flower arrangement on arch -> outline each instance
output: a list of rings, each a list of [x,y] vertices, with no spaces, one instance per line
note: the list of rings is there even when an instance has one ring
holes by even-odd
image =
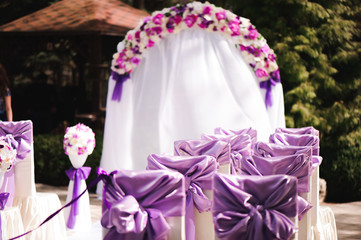
[[[67,128],[64,136],[63,145],[65,153],[65,154],[70,155],[90,155],[93,151],[95,147],[95,135],[91,128],[81,123],[79,123],[74,126],[70,127]]]
[[[229,11],[209,3],[192,2],[184,5],[180,4],[170,8],[166,8],[161,11],[156,11],[152,15],[145,18],[138,27],[128,32],[123,42],[124,47],[121,51],[114,54],[111,67],[113,79],[118,82],[114,89],[112,99],[119,101],[121,96],[121,85],[125,80],[129,79],[132,71],[141,61],[143,52],[147,49],[153,47],[156,43],[165,38],[169,35],[177,33],[184,29],[191,28],[200,28],[212,32],[219,32],[223,34],[228,38],[232,39],[236,47],[241,51],[242,55],[245,60],[253,70],[260,83],[260,87],[266,89],[269,95],[272,87],[281,80],[275,54],[270,48],[263,37],[251,23],[249,19],[243,18],[236,15]],[[268,99],[268,104],[271,105],[271,99]]]
[[[10,143],[9,136],[1,136],[0,139],[0,172],[4,172],[8,171],[14,166],[16,159],[17,152],[16,149],[14,149]]]

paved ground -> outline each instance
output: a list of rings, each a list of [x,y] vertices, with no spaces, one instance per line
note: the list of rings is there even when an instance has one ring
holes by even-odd
[[[334,213],[336,222],[338,239],[341,240],[352,240],[361,239],[361,202],[352,202],[348,203],[342,203],[338,204],[332,203],[322,203],[322,205],[330,207]],[[91,207],[92,223],[94,224],[98,223],[101,217],[101,201],[97,199],[97,195],[90,193],[89,195]],[[67,195],[67,187],[55,187],[42,184],[36,184],[37,191],[42,192],[56,192],[58,195],[63,205]]]

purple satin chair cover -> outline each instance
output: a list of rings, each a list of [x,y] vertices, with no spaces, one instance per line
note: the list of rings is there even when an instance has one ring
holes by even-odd
[[[214,177],[214,185],[213,208],[212,212],[216,235],[220,238],[230,240],[242,240],[255,239],[259,240],[278,239],[289,239],[297,230],[297,228],[290,218],[297,217],[297,180],[294,176],[279,175],[275,175],[263,177],[257,176],[248,176],[228,175],[216,173]]]
[[[302,154],[302,153],[307,155],[311,160],[312,152],[312,147],[310,146],[292,146],[279,144],[262,142],[257,142],[254,148],[254,155],[266,157],[285,156],[289,155]]]
[[[309,157],[305,154],[298,154],[294,155],[281,156],[269,157],[265,157],[254,155],[251,157],[243,157],[241,160],[241,175],[257,175],[264,176],[280,174],[284,174],[293,176],[297,177],[298,181],[298,193],[309,192],[310,188],[310,171],[311,169]]]
[[[66,174],[70,180],[74,181],[73,189],[72,198],[73,199],[79,196],[80,192],[81,182],[81,180],[86,180],[88,177],[91,171],[91,167],[83,167],[79,168],[71,168],[67,170],[66,169]],[[76,217],[79,213],[79,202],[77,199],[71,207],[68,220],[67,222],[67,226],[69,229],[73,229],[76,223]]]
[[[215,158],[220,165],[226,164],[230,163],[230,144],[226,142],[217,140],[179,140],[174,142],[174,155],[179,156],[192,156],[209,155]]]
[[[307,126],[309,127],[295,128],[277,128],[275,131],[275,133],[284,133],[295,134],[299,135],[310,134],[319,137],[319,131],[313,127],[311,126]]]
[[[322,162],[322,157],[319,156],[319,137],[315,135],[309,134],[301,134],[279,133],[275,133],[270,135],[270,137],[269,141],[272,143],[287,145],[292,146],[311,146],[312,148],[312,167],[313,169],[319,166]]]
[[[104,228],[109,229],[108,233],[105,235],[104,240],[111,240],[115,239],[126,240],[143,240],[147,239],[154,240],[161,240],[166,239],[169,233],[170,227],[165,218],[172,217],[184,216],[185,202],[184,178],[180,173],[160,170],[156,171],[134,171],[120,170],[110,174],[108,180],[104,181],[105,193],[103,196],[110,205],[103,212],[101,223]]]
[[[246,134],[250,136],[251,138],[252,143],[252,147],[254,146],[257,141],[257,130],[256,130],[252,128],[243,129],[239,130],[233,130],[225,129],[218,127],[220,128],[216,128],[214,131],[215,134],[226,135],[241,135]]]
[[[13,148],[17,150],[17,157],[16,161],[22,160],[32,151],[33,135],[33,126],[31,120],[26,121],[12,122],[0,122],[0,136],[7,136],[10,141]],[[11,206],[13,201],[15,189],[14,168],[13,168],[6,172],[4,178],[4,182],[2,186],[0,186],[0,192],[9,192],[10,196],[7,202],[7,206]]]
[[[200,213],[211,210],[212,201],[204,194],[203,190],[212,190],[212,182],[213,176],[217,168],[216,160],[214,157],[206,155],[198,156],[172,156],[151,154],[148,158],[147,168],[152,170],[161,169],[168,169],[177,171],[184,175],[185,179],[186,203],[186,240],[195,240],[195,233],[194,207],[196,207]]]
[[[231,174],[237,174],[241,173],[240,172],[239,166],[240,167],[239,159],[243,157],[244,156],[251,156],[253,152],[252,141],[251,136],[247,134],[235,135],[218,135],[220,134],[213,135],[209,135],[203,134],[200,138],[207,140],[217,140],[226,142],[230,144],[231,152],[230,160],[231,168]]]

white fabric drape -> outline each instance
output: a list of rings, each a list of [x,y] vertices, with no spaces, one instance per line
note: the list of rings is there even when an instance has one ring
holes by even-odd
[[[111,97],[115,83],[111,78],[109,82],[107,107],[101,167],[108,171],[119,169],[132,169],[136,170],[145,169],[147,156],[152,153],[173,153],[173,144],[175,140],[188,139],[199,139],[202,133],[213,133],[214,128],[219,127],[231,129],[239,129],[252,127],[258,131],[258,139],[266,141],[275,128],[285,126],[282,85],[278,84],[272,90],[273,105],[266,110],[265,103],[265,90],[259,88],[259,83],[251,69],[243,59],[240,52],[229,39],[218,33],[209,32],[199,29],[186,30],[171,36],[159,42],[143,54],[142,62],[133,71],[130,79],[125,82],[123,86],[121,102],[112,101]]]

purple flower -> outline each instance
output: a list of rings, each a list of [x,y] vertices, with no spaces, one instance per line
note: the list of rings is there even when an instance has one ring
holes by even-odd
[[[176,16],[174,17],[170,17],[166,25],[168,32],[172,33],[174,29],[175,25],[180,23],[182,19],[180,16]]]
[[[260,68],[256,70],[255,73],[258,78],[268,77],[268,75],[267,71],[263,68]]]
[[[211,11],[211,8],[209,6],[205,6],[203,9],[203,15],[210,15]]]
[[[198,24],[199,27],[203,29],[209,28],[207,27],[215,21],[211,20],[207,20],[206,18],[202,17],[202,19],[201,23]]]
[[[150,39],[149,39],[147,44],[147,48],[148,46],[149,48],[154,46],[154,42]]]
[[[218,21],[225,19],[226,19],[226,11],[220,11],[222,12],[218,12],[215,14]]]
[[[194,14],[190,15],[187,15],[184,20],[185,24],[190,28],[194,25],[197,20],[198,16]]]
[[[161,25],[162,21],[162,19],[164,15],[160,13],[158,13],[158,14],[154,16],[152,20],[154,24],[159,25]]]
[[[273,62],[277,59],[276,58],[274,54],[268,54],[268,59]]]
[[[132,57],[130,60],[132,63],[138,65],[139,64],[141,60],[140,59],[136,57]]]
[[[162,27],[153,27],[152,29],[158,36],[162,31]]]
[[[248,39],[249,39],[253,40],[258,38],[259,36],[259,35],[258,31],[254,28],[253,28],[249,30],[249,34],[247,35]]]
[[[179,5],[171,7],[171,10],[175,11],[177,15],[181,15],[186,9],[186,6],[184,5]]]
[[[236,36],[240,35],[239,29],[240,31],[240,25],[239,27],[240,22],[237,18],[236,20],[233,20],[228,23],[228,25],[230,29],[232,32],[232,36]]]
[[[271,79],[274,83],[273,85],[275,85],[275,83],[280,82],[281,82],[279,68],[278,70],[271,72],[270,75]]]
[[[135,38],[137,42],[140,42],[140,31],[136,31],[134,35]]]

